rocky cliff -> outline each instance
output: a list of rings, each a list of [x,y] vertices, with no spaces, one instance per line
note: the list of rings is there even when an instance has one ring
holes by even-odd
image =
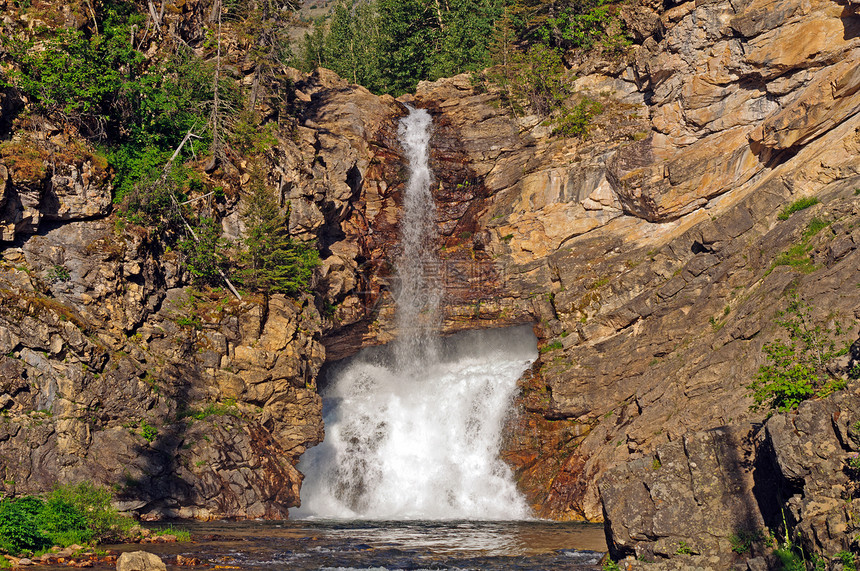
[[[578,61],[569,74],[577,91],[568,104],[585,94],[605,105],[585,138],[561,138],[539,117],[512,114],[495,86],[460,76],[424,84],[400,101],[376,96],[321,69],[307,77],[290,70],[295,118],[265,157],[269,184],[290,207],[290,229],[295,237],[316,239],[322,252],[316,300],[274,298],[264,312],[262,300],[191,291],[175,256],[143,231],[115,224],[103,165],[89,147],[48,123],[28,130],[17,115],[23,103],[8,89],[0,100],[6,145],[0,167],[4,232],[0,343],[5,427],[0,442],[6,491],[42,490],[58,479],[88,478],[117,486],[130,507],[149,515],[279,517],[298,502],[300,476],[293,466],[302,452],[323,436],[315,378],[322,363],[390,339],[394,333],[390,290],[404,167],[395,129],[406,103],[428,108],[435,119],[432,159],[446,294],[445,331],[533,322],[543,351],[522,386],[503,452],[538,515],[554,518],[600,520],[604,513],[598,484],[609,469],[639,473],[659,461],[681,475],[698,457],[711,462],[749,435],[742,427],[763,420],[763,413],[751,413],[747,387],[763,360],[762,345],[780,334],[773,318],[792,290],[812,304],[818,322],[840,318],[857,335],[860,154],[860,24],[856,4],[828,0],[718,1],[667,5],[644,2],[625,6],[622,16],[637,42],[625,55]],[[187,2],[167,20],[193,44],[199,5]],[[238,235],[241,198],[219,204],[226,236]],[[816,197],[819,202],[782,220],[779,211],[799,197]],[[745,475],[725,475],[742,497],[753,486]],[[621,535],[613,536],[620,554],[636,550]],[[698,492],[668,489],[702,506]],[[829,223],[823,231],[808,233],[813,218]],[[659,543],[659,532],[636,537],[632,539]],[[237,65],[247,85],[254,67]],[[33,150],[24,162],[14,146]],[[671,546],[641,548],[662,554]]]
[[[770,537],[768,530],[785,529],[789,541],[796,542],[811,556],[815,553],[822,565],[839,552],[858,551],[858,470],[851,464],[860,443],[860,423],[857,419],[858,391],[856,382],[850,389],[825,400],[804,402],[795,413],[775,415],[762,425],[735,425],[685,435],[682,439],[658,446],[654,457],[646,457],[609,470],[600,485],[608,526],[609,547],[614,557],[636,556],[625,562],[625,568],[649,567],[641,562],[659,563],[665,569],[685,569],[695,566],[716,569],[778,569],[782,567],[769,548],[787,537]]]

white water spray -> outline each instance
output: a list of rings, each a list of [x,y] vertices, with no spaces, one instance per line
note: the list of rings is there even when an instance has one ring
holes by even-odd
[[[400,245],[402,250],[396,261],[397,286],[395,290],[396,320],[398,336],[395,346],[398,367],[402,370],[418,369],[432,362],[436,355],[436,336],[439,320],[439,306],[442,288],[439,282],[439,260],[435,250],[435,240],[437,233],[435,222],[435,206],[431,191],[432,174],[428,164],[432,119],[428,112],[422,109],[412,109],[409,115],[401,121],[398,132],[409,166],[409,177],[403,200],[403,214],[400,225]]]
[[[435,211],[430,191],[431,175],[428,165],[431,118],[425,110],[412,110],[398,131],[411,167],[401,224],[401,251],[396,264],[399,285],[395,293],[398,337],[392,347],[367,349],[327,373],[328,384],[324,392],[326,440],[305,454],[299,467],[306,475],[302,491],[303,506],[295,516],[376,519],[522,519],[529,516],[529,508],[515,487],[510,469],[498,458],[504,421],[516,389],[516,381],[537,357],[536,340],[529,327],[463,333],[441,341],[437,336],[442,287],[439,281],[439,261],[435,254]]]

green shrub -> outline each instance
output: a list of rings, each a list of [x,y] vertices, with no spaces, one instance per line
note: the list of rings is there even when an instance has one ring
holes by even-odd
[[[759,368],[756,378],[748,387],[754,400],[751,409],[767,408],[785,411],[794,409],[804,400],[816,395],[823,396],[845,385],[843,380],[832,378],[826,368],[832,359],[846,353],[847,347],[837,347],[837,338],[844,333],[838,321],[833,328],[812,322],[811,306],[794,293],[785,312],[779,312],[776,322],[788,333],[788,341],[778,339],[763,346],[767,362]]]
[[[156,428],[150,424],[146,420],[142,420],[140,424],[141,435],[146,441],[150,442],[154,441],[158,433]]]
[[[843,550],[836,553],[836,557],[842,562],[843,568],[844,571],[857,571],[855,560],[855,555],[848,551]]]
[[[86,523],[86,527],[92,534],[92,541],[103,542],[122,539],[135,524],[133,520],[120,514],[111,505],[111,492],[87,482],[77,484],[59,486],[48,495],[48,501],[54,499],[63,501],[75,507],[84,516]]]
[[[786,220],[794,213],[798,211],[803,210],[819,203],[819,199],[815,197],[803,197],[784,207],[778,216],[778,220]]]
[[[541,44],[535,44],[525,52],[514,52],[511,58],[513,75],[509,79],[512,92],[516,100],[524,102],[534,110],[538,115],[545,116],[549,115],[553,109],[557,108],[568,95],[569,91],[563,79],[564,67],[559,51]]]
[[[7,498],[0,501],[0,549],[12,554],[38,551],[54,545],[67,546],[73,544],[82,544],[93,541],[121,540],[135,523],[129,518],[121,516],[110,506],[111,494],[105,490],[87,483],[59,486],[43,499],[31,495],[16,499]]]
[[[99,135],[109,119],[117,88],[126,82],[121,69],[125,67],[137,68],[144,56],[133,49],[125,35],[112,34],[110,30],[87,37],[82,31],[68,28],[60,28],[47,38],[34,37],[25,43],[11,38],[4,41],[21,70],[11,72],[10,76],[18,88],[33,99],[38,111],[48,114],[59,114],[62,118],[76,123]]]
[[[52,544],[67,546],[73,544],[84,544],[91,540],[93,533],[87,526],[87,519],[80,510],[67,500],[59,497],[50,497],[44,503],[43,508],[35,519],[40,530],[50,538]]]
[[[16,554],[26,551],[37,551],[51,546],[51,539],[39,530],[37,523],[38,514],[42,507],[42,501],[31,497],[18,500],[8,498],[0,501],[0,548],[8,553]]]
[[[594,116],[599,115],[603,110],[602,104],[586,97],[579,102],[575,107],[561,116],[556,122],[551,135],[562,135],[566,137],[572,137],[576,136],[583,137],[587,134],[589,125]]]

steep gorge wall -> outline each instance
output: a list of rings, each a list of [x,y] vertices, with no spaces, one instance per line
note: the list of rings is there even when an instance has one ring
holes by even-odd
[[[274,298],[265,313],[261,300],[192,294],[174,256],[141,232],[114,226],[100,164],[86,145],[54,171],[17,169],[4,157],[0,170],[4,217],[2,344],[4,430],[0,445],[6,492],[45,490],[57,480],[89,478],[118,487],[130,509],[155,515],[282,517],[298,500],[297,457],[323,436],[315,378],[321,364],[393,338],[392,267],[405,166],[395,136],[404,101],[430,109],[434,116],[433,156],[446,300],[445,331],[532,322],[545,350],[523,384],[504,451],[529,499],[542,517],[601,519],[598,484],[606,470],[632,461],[649,462],[656,447],[677,441],[688,432],[761,418],[749,412],[746,387],[762,359],[760,347],[778,333],[772,317],[792,288],[815,305],[818,319],[835,314],[852,323],[860,306],[856,190],[860,185],[860,79],[853,64],[860,55],[856,6],[830,1],[686,3],[668,9],[644,3],[625,8],[625,17],[638,41],[626,58],[583,63],[575,86],[606,105],[585,140],[555,137],[540,117],[513,117],[492,85],[477,86],[466,75],[425,84],[400,101],[373,95],[321,69],[307,77],[293,72],[296,122],[278,133],[278,143],[267,156],[268,182],[291,207],[290,230],[297,237],[318,239],[323,259],[317,286],[321,300]],[[813,216],[833,223],[809,241],[810,274],[772,264],[777,257],[799,241]],[[69,136],[49,125],[27,130],[4,120],[12,140],[43,137],[27,144],[54,158]],[[169,22],[193,44],[202,5],[188,2]],[[796,197],[815,195],[822,203],[780,222],[776,213]],[[239,202],[217,204],[227,236],[237,235]],[[5,118],[20,104],[8,90],[0,101]],[[143,438],[142,420],[157,428],[155,439]],[[220,414],[185,416],[216,403]],[[246,82],[251,84],[253,68],[237,65]],[[109,462],[104,449],[124,451]]]

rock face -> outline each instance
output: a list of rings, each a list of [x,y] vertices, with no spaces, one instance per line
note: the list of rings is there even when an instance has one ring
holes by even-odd
[[[18,233],[35,233],[42,221],[83,219],[108,214],[111,204],[111,188],[108,183],[107,161],[88,145],[47,123],[42,125],[40,135],[22,130],[0,147],[0,240],[12,241]]]
[[[762,346],[781,333],[774,319],[793,291],[812,304],[814,321],[842,320],[857,334],[860,227],[860,73],[860,22],[855,5],[826,0],[718,0],[667,5],[645,1],[624,6],[621,14],[637,42],[624,57],[577,62],[576,93],[605,105],[586,138],[555,137],[543,118],[510,114],[497,88],[462,76],[424,83],[400,101],[371,94],[323,69],[306,76],[290,69],[293,122],[263,159],[269,184],[290,208],[289,230],[300,239],[316,239],[322,252],[315,299],[242,299],[191,292],[176,257],[138,228],[114,228],[104,168],[93,150],[49,126],[29,131],[13,124],[15,97],[0,97],[0,128],[11,130],[0,149],[0,223],[6,245],[0,270],[0,405],[9,415],[0,439],[0,462],[9,476],[4,493],[45,490],[58,479],[86,478],[122,487],[125,506],[145,516],[282,517],[299,501],[298,457],[323,436],[315,378],[323,363],[391,339],[395,333],[390,290],[405,166],[395,133],[406,102],[428,108],[435,118],[432,156],[445,300],[444,331],[533,322],[543,353],[522,383],[503,452],[538,515],[560,519],[611,519],[616,552],[672,556],[682,542],[722,563],[732,526],[772,522],[773,512],[745,500],[759,485],[745,464],[763,465],[762,440],[775,443],[773,458],[791,495],[781,498],[815,549],[834,550],[844,521],[833,513],[834,492],[802,478],[836,468],[839,450],[818,456],[822,462],[778,456],[797,444],[771,420],[764,433],[748,429],[764,415],[751,412],[747,386],[763,361]],[[162,24],[195,46],[201,42],[202,2],[186,2]],[[214,206],[230,238],[242,232],[235,198]],[[781,220],[778,212],[800,197],[815,197],[820,202]],[[692,519],[683,521],[665,502],[684,502]],[[712,522],[705,506],[720,505],[727,517]],[[241,62],[242,82],[252,85],[253,67]],[[843,450],[852,431],[834,433]],[[264,117],[278,115],[260,103]],[[798,435],[816,432],[796,424]],[[114,462],[104,450],[121,450]]]
[[[594,62],[580,70],[579,91],[603,102],[607,112],[596,119],[587,140],[553,138],[537,118],[509,116],[489,91],[480,93],[465,76],[419,85],[414,101],[434,111],[437,128],[434,143],[440,213],[455,195],[459,227],[440,216],[440,228],[457,228],[444,238],[446,251],[463,252],[476,261],[486,252],[497,286],[480,298],[481,323],[502,323],[509,319],[531,319],[545,346],[534,378],[525,381],[519,407],[526,412],[511,424],[509,459],[539,514],[549,517],[598,520],[602,515],[596,482],[608,467],[648,457],[658,444],[679,440],[688,432],[754,419],[746,389],[764,358],[760,347],[779,333],[774,314],[787,303],[787,292],[795,290],[815,306],[815,319],[824,321],[832,311],[852,323],[860,300],[850,284],[856,282],[855,190],[860,184],[860,93],[855,87],[858,16],[839,3],[825,1],[809,3],[683,3],[664,12],[644,4],[635,7],[641,42],[625,61]],[[822,203],[782,221],[777,212],[801,196],[816,196]],[[805,236],[813,217],[832,222],[827,232]],[[452,297],[448,327],[468,311]],[[452,172],[462,179],[448,182]]]
[[[635,556],[637,561],[624,561],[629,569],[641,566],[638,561],[663,561],[668,568],[689,568],[694,565],[723,570],[749,559],[749,569],[768,561],[765,550],[768,529],[779,529],[786,525],[795,532],[793,539],[808,553],[833,554],[858,549],[856,512],[860,506],[858,471],[849,464],[860,448],[860,425],[857,420],[860,403],[860,389],[856,382],[847,391],[820,401],[805,401],[796,412],[773,415],[762,427],[744,426],[725,427],[686,435],[682,440],[658,446],[654,458],[643,458],[609,470],[600,481],[610,549],[613,557]]]
[[[4,422],[0,444],[6,477],[5,493],[25,493],[48,489],[56,482],[87,480],[120,487],[122,507],[148,517],[286,517],[288,507],[298,504],[301,477],[294,467],[303,450],[322,439],[321,404],[313,381],[324,359],[320,317],[311,300],[288,300],[275,295],[264,316],[259,301],[240,302],[202,296],[178,286],[177,258],[157,252],[156,245],[138,234],[117,234],[109,224],[92,222],[68,223],[3,252],[0,336]],[[20,265],[32,268],[31,274],[18,269]]]

